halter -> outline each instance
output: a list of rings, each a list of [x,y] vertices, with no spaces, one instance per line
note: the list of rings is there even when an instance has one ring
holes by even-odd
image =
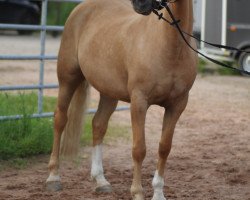
[[[160,10],[164,8],[169,4],[171,3],[175,3],[177,0],[156,0],[154,1],[153,2],[153,10]]]
[[[170,4],[177,2],[179,0],[155,0],[153,4],[154,9],[156,10],[160,10],[164,8]]]

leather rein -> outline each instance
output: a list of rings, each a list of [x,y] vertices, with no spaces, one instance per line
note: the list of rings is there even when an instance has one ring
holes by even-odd
[[[221,48],[233,51],[241,52],[250,53],[249,51],[241,50],[234,47],[218,44],[207,42],[196,37],[182,30],[179,24],[182,21],[180,20],[176,20],[176,19],[169,6],[169,4],[177,2],[179,0],[165,0],[161,1],[155,1],[153,5],[153,13],[157,15],[159,20],[163,20],[170,25],[176,28],[179,33],[184,41],[190,49],[212,62],[216,64],[245,74],[250,75],[250,72],[246,71],[242,69],[233,67],[220,61],[214,59],[200,52],[190,45],[185,36],[188,36],[200,42],[202,42],[214,47],[219,48]],[[160,13],[159,10],[163,9],[164,7],[167,11],[171,19],[171,21],[170,21],[163,16],[163,13]]]

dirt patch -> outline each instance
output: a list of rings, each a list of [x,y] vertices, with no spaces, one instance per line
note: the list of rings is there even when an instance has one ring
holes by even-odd
[[[250,199],[250,146],[249,99],[249,79],[238,77],[199,77],[191,93],[188,106],[177,125],[172,150],[166,166],[166,180],[165,192],[170,199],[232,199]],[[62,162],[60,171],[64,188],[62,192],[51,193],[44,191],[44,183],[48,175],[47,168],[48,156],[38,158],[29,164],[28,168],[23,170],[9,169],[1,172],[0,179],[0,199],[39,199],[43,200],[59,198],[64,200],[77,199],[130,199],[129,188],[131,184],[132,176],[131,141],[121,140],[113,144],[107,144],[104,149],[104,166],[107,179],[111,182],[114,192],[107,195],[99,195],[94,192],[94,185],[90,179],[90,147],[83,148],[80,155],[85,155],[76,163]],[[154,106],[149,109],[146,128],[147,136],[147,155],[143,167],[143,183],[146,199],[150,199],[152,195],[151,183],[156,164],[157,148],[160,135],[163,110]],[[118,123],[129,125],[130,117],[128,111],[114,113],[112,120]]]
[[[198,76],[190,95],[189,104],[177,124],[171,153],[167,162],[164,193],[171,199],[186,200],[232,200],[236,199],[243,200],[250,200],[250,100],[250,79],[242,77]],[[104,200],[131,199],[129,190],[132,178],[131,140],[120,140],[114,143],[107,143],[104,147],[104,165],[106,177],[113,186],[113,193],[106,195],[99,195],[94,192],[94,185],[90,179],[90,147],[81,148],[81,157],[75,163],[62,161],[60,170],[62,179],[63,191],[54,193],[46,192],[43,187],[48,174],[47,167],[49,156],[41,156],[31,159],[27,168],[22,170],[8,169],[0,172],[0,200],[28,200],[32,199],[47,200],[57,199],[66,200],[83,200],[93,199]],[[146,199],[152,199],[152,188],[151,184],[156,165],[157,151],[162,122],[163,109],[152,105],[148,112],[146,125],[147,153],[143,166],[143,183]],[[129,111],[115,112],[112,118],[113,122],[123,125],[130,126],[130,116]],[[16,79],[17,73],[5,67],[0,73],[5,73],[5,77]],[[54,82],[55,72],[54,68],[50,72],[49,81]],[[94,90],[91,98],[96,103],[98,95]],[[6,84],[6,79],[1,77],[0,84]],[[33,81],[28,79],[35,76],[25,76],[26,82]],[[23,62],[14,64],[19,69]],[[37,71],[33,70],[28,72],[34,75]],[[1,61],[0,68],[6,66]]]

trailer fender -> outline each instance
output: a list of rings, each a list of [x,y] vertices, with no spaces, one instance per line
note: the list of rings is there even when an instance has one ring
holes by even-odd
[[[241,50],[245,50],[250,48],[250,40],[246,41],[245,41],[241,43],[236,47]],[[238,60],[241,54],[241,52],[234,51],[233,53],[232,51],[232,57],[236,60]]]
[[[240,69],[245,71],[250,72],[250,54],[245,52],[241,52],[239,55],[238,59],[237,60],[240,67]],[[250,52],[250,46],[249,46],[246,48],[243,49]],[[243,73],[242,74],[243,75],[248,76],[250,76]]]

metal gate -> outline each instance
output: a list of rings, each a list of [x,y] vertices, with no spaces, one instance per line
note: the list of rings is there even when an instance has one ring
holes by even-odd
[[[58,88],[58,84],[44,84],[44,69],[46,60],[56,60],[58,56],[54,55],[46,55],[45,49],[46,37],[47,31],[63,31],[64,27],[62,26],[53,26],[47,25],[47,20],[48,2],[58,2],[56,3],[66,2],[79,3],[84,0],[36,0],[42,2],[41,15],[41,21],[40,25],[30,25],[8,24],[0,24],[0,30],[31,30],[40,31],[40,55],[0,55],[0,60],[39,60],[40,64],[39,71],[39,82],[34,85],[20,85],[10,86],[8,85],[0,86],[0,91],[26,90],[38,90],[37,110],[38,112],[31,115],[31,117],[36,118],[48,117],[52,117],[54,113],[52,112],[46,112],[48,113],[43,112],[43,99],[44,95],[43,93],[44,89],[53,89]],[[10,116],[0,116],[0,121],[4,120],[19,119],[23,117],[22,115],[12,115]],[[117,110],[126,110],[130,107],[125,106],[123,107],[118,107]],[[87,113],[92,113],[96,112],[96,109],[89,109]]]

